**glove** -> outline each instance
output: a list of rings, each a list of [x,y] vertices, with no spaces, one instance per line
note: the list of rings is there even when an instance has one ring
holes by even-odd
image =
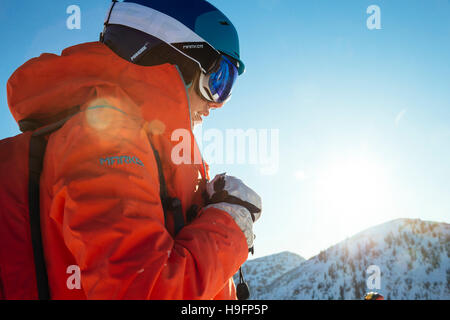
[[[235,177],[227,175],[224,173],[215,176],[213,180],[207,183],[206,187],[206,191],[209,198],[207,207],[213,207],[229,213],[243,232],[247,240],[247,244],[249,249],[253,247],[254,238],[253,229],[253,223],[257,221],[261,215],[261,198],[257,193],[247,186],[239,179]]]

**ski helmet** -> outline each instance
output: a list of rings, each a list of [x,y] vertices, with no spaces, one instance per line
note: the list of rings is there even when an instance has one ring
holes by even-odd
[[[196,86],[199,92],[205,99],[215,102],[225,102],[231,94],[231,89],[237,77],[245,71],[245,66],[240,57],[239,41],[237,31],[229,19],[220,11],[205,0],[125,0],[121,2],[114,0],[105,20],[105,28],[99,39],[109,46],[120,56],[134,63],[142,65],[154,65],[169,62],[176,64],[183,64],[181,60],[188,60],[201,70]],[[192,66],[186,70],[181,70],[186,83],[190,82],[193,73]]]

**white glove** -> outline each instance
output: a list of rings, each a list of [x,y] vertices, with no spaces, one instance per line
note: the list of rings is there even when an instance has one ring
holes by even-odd
[[[209,197],[209,205],[205,208],[213,207],[229,213],[243,232],[247,240],[248,248],[252,248],[254,239],[253,228],[253,223],[257,221],[261,215],[261,198],[257,193],[247,186],[239,179],[233,176],[229,176],[225,174],[216,175],[214,179],[206,184],[206,190]]]

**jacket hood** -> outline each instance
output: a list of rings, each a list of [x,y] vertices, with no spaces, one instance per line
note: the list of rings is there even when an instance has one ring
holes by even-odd
[[[170,132],[178,128],[191,129],[191,124],[188,99],[185,84],[177,67],[169,64],[150,67],[145,67],[133,64],[117,56],[109,47],[99,42],[93,42],[77,45],[63,50],[60,56],[46,53],[25,63],[14,72],[7,83],[7,95],[9,108],[16,122],[26,119],[40,120],[49,118],[79,105],[81,110],[91,106],[107,103],[119,108],[130,115],[140,116],[147,121],[157,120],[159,130]]]

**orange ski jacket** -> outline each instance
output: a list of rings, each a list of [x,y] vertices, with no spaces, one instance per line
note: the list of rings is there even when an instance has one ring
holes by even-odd
[[[169,64],[151,67],[137,66],[119,57],[102,43],[92,42],[65,49],[61,55],[45,54],[30,60],[14,72],[7,84],[8,104],[17,123],[29,119],[45,121],[76,106],[80,109],[57,131],[49,135],[40,180],[40,217],[43,247],[51,299],[237,299],[232,276],[247,259],[248,251],[245,236],[229,214],[214,208],[202,209],[205,204],[202,196],[208,174],[192,133],[187,90],[177,67]],[[37,293],[28,212],[28,148],[31,131],[0,141],[0,243],[0,299],[37,299]],[[161,202],[158,169],[152,145],[159,154],[169,196],[180,198],[185,226],[175,234],[174,220],[170,215],[165,219]],[[190,157],[192,161],[180,163],[174,159],[181,143],[190,146],[181,151],[182,158]],[[74,270],[79,270],[80,288],[74,286]],[[200,209],[193,213],[193,204]],[[189,133],[180,136],[177,132]]]

